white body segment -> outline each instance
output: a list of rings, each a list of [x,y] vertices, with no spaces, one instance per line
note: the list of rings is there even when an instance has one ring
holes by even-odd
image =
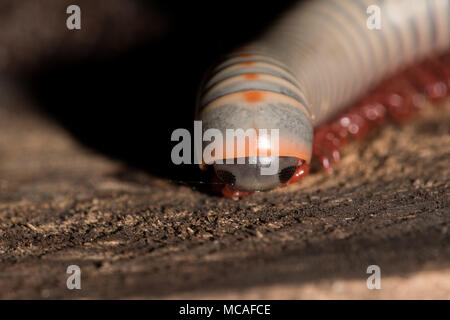
[[[304,94],[306,102],[311,110],[314,125],[320,124],[385,77],[395,72],[401,67],[430,55],[444,52],[450,48],[450,0],[313,0],[297,6],[285,16],[266,34],[246,48],[249,53],[255,52],[267,55],[285,64],[296,78]],[[366,22],[370,18],[380,18],[380,29],[369,29]],[[380,17],[371,17],[366,9],[375,4],[380,10]]]

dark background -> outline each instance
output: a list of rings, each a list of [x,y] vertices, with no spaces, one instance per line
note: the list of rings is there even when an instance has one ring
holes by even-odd
[[[192,130],[194,116],[195,100],[200,82],[205,72],[224,54],[260,34],[270,23],[291,6],[293,1],[273,1],[266,3],[259,1],[201,1],[155,1],[142,1],[146,10],[158,10],[167,27],[164,35],[142,39],[116,56],[99,55],[94,51],[82,58],[68,55],[50,55],[36,67],[22,76],[42,111],[55,118],[83,143],[97,150],[158,175],[188,179],[198,175],[198,170],[192,166],[173,166],[170,159],[170,152],[175,143],[170,141],[172,131],[180,127]]]

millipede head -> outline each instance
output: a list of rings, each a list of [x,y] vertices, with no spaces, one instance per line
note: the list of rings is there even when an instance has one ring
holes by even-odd
[[[205,164],[213,166],[217,177],[225,186],[221,192],[226,196],[232,198],[241,198],[252,192],[265,191],[290,183],[292,177],[298,173],[298,167],[311,161],[312,143],[312,122],[310,108],[296,79],[288,67],[274,58],[260,54],[248,54],[231,57],[214,69],[204,83],[198,99],[197,117],[201,120],[204,135],[203,158]]]
[[[243,193],[254,192],[270,190],[280,186],[286,185],[291,179],[297,171],[297,169],[305,163],[305,161],[295,157],[287,156],[273,157],[267,156],[265,157],[251,157],[236,159],[235,163],[214,164],[215,173],[219,180],[227,186],[227,190],[233,190]],[[271,174],[265,174],[263,169],[274,165],[277,169]]]

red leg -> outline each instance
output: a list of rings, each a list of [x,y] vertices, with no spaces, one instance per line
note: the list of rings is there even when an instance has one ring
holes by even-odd
[[[313,156],[318,159],[325,171],[329,173],[333,172],[333,165],[339,161],[342,148],[352,139],[362,140],[373,129],[382,125],[389,119],[397,123],[402,123],[411,118],[420,109],[424,107],[427,101],[438,102],[445,98],[450,93],[450,55],[446,55],[440,58],[429,59],[418,65],[411,67],[383,83],[365,98],[331,121],[317,128],[314,133]]]
[[[309,165],[300,161],[300,165],[297,168],[294,174],[286,184],[282,186],[286,186],[297,182],[301,180],[308,174],[309,170]]]
[[[248,192],[240,191],[234,189],[230,186],[229,185],[225,185],[222,189],[222,195],[227,198],[230,198],[236,200],[246,197],[252,194],[252,192]]]

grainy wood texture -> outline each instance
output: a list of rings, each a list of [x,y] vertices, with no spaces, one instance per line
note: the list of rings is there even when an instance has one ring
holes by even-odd
[[[258,194],[238,202],[210,195],[133,170],[82,147],[61,128],[27,109],[33,103],[12,94],[13,90],[2,87],[0,120],[0,298],[124,298],[141,297],[164,298],[190,297],[339,298],[450,298],[450,249],[449,242],[450,206],[449,198],[450,114],[448,108],[433,112],[402,128],[389,126],[364,145],[350,147],[334,176],[330,177],[321,172],[308,175],[302,184],[264,194]],[[382,267],[382,291],[370,291],[365,288],[366,269],[372,263]],[[66,290],[66,267],[73,263],[82,268],[82,291]]]

